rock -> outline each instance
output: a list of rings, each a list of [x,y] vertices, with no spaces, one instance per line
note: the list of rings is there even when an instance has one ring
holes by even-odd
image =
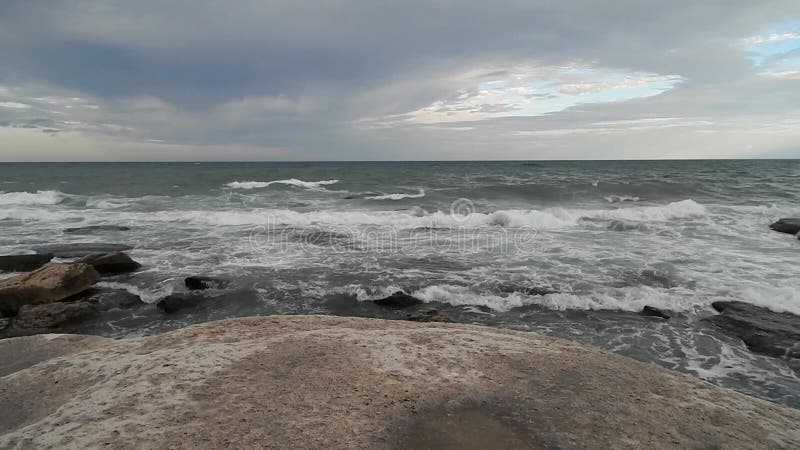
[[[97,254],[86,256],[77,260],[76,262],[91,265],[102,275],[114,275],[136,271],[141,267],[141,264],[131,259],[127,254],[120,252]]]
[[[172,314],[185,309],[193,308],[206,302],[208,298],[200,294],[188,293],[177,293],[175,294],[171,294],[158,301],[156,305],[159,311],[168,314]]]
[[[133,294],[123,289],[101,289],[93,288],[75,297],[75,301],[81,301],[89,303],[95,310],[102,311],[106,311],[114,309],[128,309],[145,304],[138,295]]]
[[[402,309],[422,304],[423,301],[401,291],[398,291],[393,294],[383,299],[374,300],[373,303],[380,306],[396,309]]]
[[[107,225],[96,225],[92,226],[88,226],[63,229],[64,233],[75,234],[92,234],[96,232],[119,231],[128,231],[131,229],[125,226]]]
[[[769,226],[772,230],[777,231],[782,233],[786,233],[795,235],[800,232],[800,218],[785,218],[777,221]]]
[[[406,317],[406,320],[416,322],[435,322],[452,323],[453,321],[448,317],[444,314],[439,311],[434,309],[435,310],[430,310],[414,315],[410,315]]]
[[[650,306],[644,306],[640,314],[647,317],[656,317],[664,319],[670,319],[671,316],[663,310]]]
[[[0,282],[0,312],[5,315],[15,315],[21,306],[51,303],[59,301],[87,290],[101,277],[92,266],[79,263],[71,264],[49,264],[35,271],[23,274]]]
[[[133,339],[81,339],[67,335],[31,336],[0,341],[0,370],[6,371],[0,392],[0,448],[112,448],[129,446],[132,435],[142,447],[155,448],[498,448],[800,448],[800,410],[764,401],[687,376],[571,341],[517,331],[458,324],[427,325],[410,322],[323,316],[275,316],[233,319],[202,324],[159,335]]]
[[[185,278],[184,283],[187,288],[191,290],[220,289],[229,285],[229,281],[219,278],[200,276],[192,276]]]
[[[36,253],[41,254],[51,254],[58,258],[78,258],[95,254],[100,254],[118,252],[129,250],[134,248],[128,245],[120,244],[86,243],[76,243],[74,244],[62,244],[43,246],[35,248]]]
[[[775,357],[783,357],[800,358],[800,316],[789,313],[778,313],[765,308],[737,301],[729,302],[714,302],[711,306],[721,314],[704,319],[714,324],[724,331],[741,339],[751,351]]]
[[[35,305],[23,305],[19,310],[16,316],[12,319],[10,329],[10,334],[17,334],[35,332],[41,332],[46,329],[58,327],[66,322],[93,314],[94,310],[90,304],[86,302],[58,302],[54,303]]]
[[[27,254],[25,255],[14,255],[0,256],[0,272],[28,272],[39,268],[53,259],[53,254]]]

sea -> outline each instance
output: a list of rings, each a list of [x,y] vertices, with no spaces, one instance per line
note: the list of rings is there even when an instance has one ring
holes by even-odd
[[[72,243],[110,243],[131,245],[130,255],[144,266],[138,273],[104,279],[99,286],[134,293],[143,300],[139,308],[112,310],[69,331],[122,338],[156,334],[201,322],[241,316],[284,314],[327,314],[398,319],[433,308],[457,322],[502,327],[573,339],[775,402],[800,407],[800,369],[790,361],[753,354],[738,339],[722,333],[702,318],[715,314],[710,303],[732,299],[800,315],[800,241],[793,236],[772,231],[767,226],[781,217],[800,217],[800,160],[666,160],[654,161],[349,162],[0,163],[0,254],[27,253],[42,245]],[[228,279],[229,286],[207,292],[208,302],[168,316],[152,304],[169,294],[187,291],[182,279],[193,274]],[[384,309],[370,302],[400,290],[424,301],[424,306],[405,310]],[[64,233],[64,229],[91,225],[115,225],[131,228],[126,231],[100,231],[87,235]],[[670,311],[671,320],[642,317],[639,313],[645,305]]]

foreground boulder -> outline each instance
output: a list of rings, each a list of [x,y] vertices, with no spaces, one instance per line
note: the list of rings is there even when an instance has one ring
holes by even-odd
[[[775,231],[786,233],[794,235],[800,233],[800,218],[784,218],[770,225],[770,228]]]
[[[88,226],[71,228],[63,229],[64,233],[73,234],[92,234],[100,232],[128,231],[131,229],[125,226],[109,225],[94,225],[92,226]]]
[[[39,254],[51,254],[58,258],[78,258],[92,255],[125,251],[133,248],[132,246],[121,244],[85,243],[76,243],[72,244],[62,244],[42,246],[33,249]]]
[[[401,291],[398,291],[387,297],[373,301],[374,304],[385,307],[395,309],[402,309],[422,304],[423,301]]]
[[[26,254],[24,255],[14,255],[0,256],[0,272],[25,272],[35,270],[41,267],[53,259],[53,254]]]
[[[113,252],[115,253],[94,254],[79,259],[75,262],[91,265],[102,275],[114,275],[132,272],[141,268],[141,264],[133,260],[126,254],[122,252]]]
[[[57,327],[69,321],[74,320],[90,315],[94,313],[92,306],[86,302],[58,302],[54,303],[37,305],[25,305],[20,308],[16,316],[12,320],[8,333],[13,335],[41,333]]]
[[[716,302],[712,304],[713,308],[722,314],[705,319],[728,333],[738,337],[744,342],[751,351],[775,357],[783,357],[800,358],[800,317],[790,313],[778,313],[765,308],[737,301],[729,302]]]
[[[228,280],[218,278],[201,276],[192,276],[185,278],[184,283],[187,288],[191,290],[221,289],[225,287],[229,284]]]
[[[800,411],[747,396],[682,375],[570,341],[514,331],[455,324],[432,324],[319,316],[280,316],[229,320],[198,325],[162,335],[129,340],[60,335],[25,337],[0,341],[0,369],[6,373],[0,391],[0,448],[119,448],[133,445],[144,448],[332,448],[340,449],[507,448],[798,448],[800,444]]]
[[[7,315],[15,315],[22,305],[33,305],[57,302],[82,292],[90,288],[100,277],[92,266],[78,263],[72,264],[49,264],[35,271],[17,276],[0,282],[0,313]]]

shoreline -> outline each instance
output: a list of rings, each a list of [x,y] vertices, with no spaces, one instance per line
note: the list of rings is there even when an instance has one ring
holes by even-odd
[[[572,447],[590,441],[602,446],[670,448],[704,446],[789,448],[800,444],[800,412],[576,342],[529,333],[472,325],[410,322],[324,316],[269,316],[232,319],[195,325],[158,336],[120,340],[76,335],[41,335],[0,340],[0,352],[8,362],[23,351],[32,366],[6,368],[2,379],[3,447],[98,447],[106,444],[169,448],[236,446],[358,448],[417,448],[479,444],[482,437],[515,448],[550,446]]]

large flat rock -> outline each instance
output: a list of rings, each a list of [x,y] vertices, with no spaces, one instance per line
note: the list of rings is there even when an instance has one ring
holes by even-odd
[[[24,348],[30,348],[26,363],[0,378],[0,411],[14,411],[0,416],[0,448],[221,448],[557,448],[798,448],[800,444],[800,412],[573,342],[527,333],[473,326],[317,316],[278,316],[227,320],[194,326],[159,336],[129,340],[72,340],[69,354],[60,357],[66,337],[46,335],[10,339],[0,344],[0,362]],[[61,350],[49,354],[46,339],[55,340]]]
[[[12,278],[0,281],[0,311],[5,315],[15,315],[22,305],[38,305],[56,302],[85,291],[101,278],[93,267],[87,264],[75,263],[73,264],[49,264],[32,272],[25,273]]]

